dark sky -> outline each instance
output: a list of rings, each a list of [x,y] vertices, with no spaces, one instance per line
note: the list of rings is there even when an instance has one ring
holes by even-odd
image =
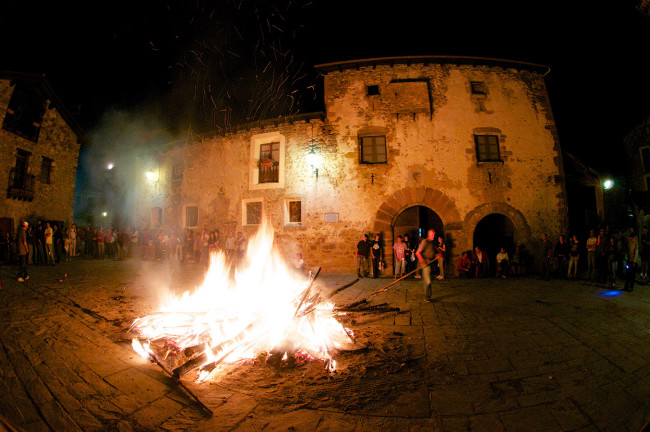
[[[312,110],[315,106],[306,89],[311,84],[313,64],[361,58],[414,55],[454,55],[492,57],[541,63],[552,67],[547,82],[563,149],[571,151],[603,171],[620,171],[621,139],[650,112],[650,70],[647,45],[650,40],[650,19],[634,9],[634,2],[620,1],[587,3],[566,1],[524,2],[421,1],[394,3],[330,0],[298,0],[273,3],[259,0],[170,0],[95,2],[33,2],[6,0],[0,5],[0,70],[45,73],[71,111],[77,113],[83,128],[91,132],[105,113],[116,108],[148,113],[181,124],[193,105],[206,103],[206,85],[223,79],[228,85],[210,87],[211,95],[233,103],[251,98],[240,87],[259,75],[268,59],[276,68],[289,63],[282,73],[307,96],[297,100],[291,109]],[[274,102],[269,110],[245,115],[271,115],[285,106]],[[244,70],[252,65],[254,72]]]

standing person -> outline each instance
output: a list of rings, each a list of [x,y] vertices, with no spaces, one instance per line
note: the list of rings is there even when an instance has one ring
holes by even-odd
[[[97,258],[102,260],[104,259],[105,249],[105,238],[104,233],[102,227],[98,227],[96,234],[97,248]]]
[[[41,222],[38,220],[36,232],[34,236],[35,238],[35,244],[36,248],[35,255],[35,262],[39,265],[46,265],[45,252],[45,245],[44,228]]]
[[[70,240],[70,242],[71,252],[69,252],[70,256],[74,257],[78,256],[77,249],[77,229],[76,224],[72,223],[69,229],[68,236]]]
[[[650,254],[650,234],[648,234],[648,228],[644,225],[643,231],[640,237],[639,252],[641,263],[641,269],[640,267],[641,275],[641,279],[648,279],[648,258]]]
[[[618,233],[617,246],[617,252],[618,250],[617,259],[617,276],[621,278],[625,278],[625,273],[624,262],[626,257],[626,253],[628,249],[627,240],[620,229]]]
[[[44,236],[46,249],[47,259],[47,263],[53,265],[55,264],[54,251],[54,247],[53,230],[51,227],[49,222],[46,222],[46,227],[44,231]]]
[[[609,242],[607,250],[607,261],[608,277],[607,281],[613,288],[615,285],[616,274],[617,256],[618,252],[616,238],[613,236],[609,237]]]
[[[560,235],[558,241],[555,246],[554,255],[557,262],[557,271],[558,277],[560,277],[567,273],[568,264],[570,247],[566,241],[564,235]]]
[[[589,281],[594,281],[596,277],[596,250],[598,239],[595,235],[594,229],[589,231],[589,237],[586,242],[588,269],[587,275]]]
[[[245,255],[246,250],[247,242],[246,238],[245,238],[240,231],[239,233],[238,231],[236,240],[238,265],[239,265],[243,264],[243,260]]]
[[[574,234],[569,243],[569,264],[567,274],[567,278],[572,279],[576,279],[577,275],[577,271],[579,258],[579,245],[580,247],[579,241],[577,235]]]
[[[405,234],[403,238],[403,242],[405,246],[404,254],[405,264],[404,273],[410,273],[414,269],[417,264],[415,263],[414,250],[411,246],[408,234]]]
[[[500,274],[502,278],[506,278],[506,274],[508,270],[509,258],[508,254],[503,247],[502,247],[496,257],[497,264],[497,268],[496,277],[499,277]]]
[[[383,255],[383,251],[381,245],[380,239],[380,235],[378,233],[375,238],[371,243],[370,250],[372,259],[373,273],[373,278],[378,278],[379,276],[380,266],[382,261]]]
[[[607,283],[607,250],[609,246],[609,239],[604,229],[601,229],[599,235],[597,239],[596,252],[596,279],[598,283]]]
[[[437,242],[435,258],[437,262],[438,266],[439,273],[435,278],[439,280],[443,280],[445,272],[444,270],[446,251],[446,247],[444,239],[441,235],[437,238]]]
[[[639,250],[638,239],[634,230],[634,228],[630,228],[630,231],[628,239],[628,266],[625,278],[624,291],[633,291],[635,279],[637,268],[637,261],[639,258]]]
[[[540,273],[542,279],[546,280],[550,280],[550,265],[552,257],[553,251],[553,247],[544,232],[542,235],[542,242],[540,247],[541,269]]]
[[[33,265],[35,257],[34,258],[35,242],[33,228],[32,226],[28,226],[26,232],[28,247],[27,264],[29,265]]]
[[[234,258],[236,251],[236,240],[233,231],[231,230],[228,234],[225,244],[226,257],[230,260],[232,261]]]
[[[482,251],[479,246],[476,246],[472,258],[472,265],[474,269],[475,278],[487,276],[489,275],[489,258],[486,252]]]
[[[362,238],[357,244],[357,272],[359,278],[369,276],[369,267],[370,247],[370,243],[367,234],[363,234]]]
[[[65,261],[70,261],[72,256],[74,256],[74,253],[72,249],[72,240],[70,236],[71,229],[69,227],[69,229],[63,231],[64,241],[65,255]]]
[[[58,264],[60,261],[63,254],[63,246],[64,240],[61,229],[59,228],[58,224],[53,224],[53,236],[54,250],[55,262]]]
[[[395,267],[394,271],[395,275],[395,279],[401,278],[404,274],[406,270],[406,261],[405,252],[407,249],[407,247],[403,240],[402,236],[397,236],[397,242],[393,245]]]
[[[421,241],[415,254],[421,267],[421,271],[425,292],[425,302],[432,302],[431,270],[430,264],[436,256],[436,233],[434,229],[429,229],[427,233],[427,237]]]
[[[201,263],[207,266],[209,263],[209,253],[210,239],[210,235],[207,230],[203,227],[201,234],[201,257],[200,259]]]
[[[25,220],[21,226],[18,233],[17,240],[17,247],[19,270],[18,269],[17,282],[23,282],[29,279],[27,271],[27,263],[29,247],[28,248],[27,235],[28,224]]]
[[[136,228],[135,225],[132,229],[130,236],[130,247],[128,255],[128,257],[135,256],[139,256],[139,233]]]

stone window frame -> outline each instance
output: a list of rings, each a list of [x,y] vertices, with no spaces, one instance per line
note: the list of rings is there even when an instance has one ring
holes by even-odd
[[[643,151],[646,150],[650,153],[650,148],[650,146],[640,146],[639,149],[639,155],[641,163],[641,167],[642,167],[644,173],[650,173],[650,163],[648,164],[649,166],[646,166],[644,159]],[[650,154],[648,154],[649,158],[650,160]]]
[[[40,178],[40,182],[44,184],[53,184],[53,177],[55,164],[53,159],[43,156],[42,158]]]
[[[41,128],[47,105],[47,101],[41,98],[35,91],[28,87],[17,84],[10,98],[2,124],[2,128],[27,140],[37,143],[39,138]]]
[[[251,137],[250,144],[249,182],[249,190],[276,189],[281,189],[285,187],[285,167],[286,141],[286,137],[278,131],[273,131],[265,133],[256,134]],[[263,144],[268,144],[278,142],[279,146],[278,178],[278,182],[273,182],[259,183],[259,171],[260,149]]]
[[[388,162],[388,152],[387,139],[386,135],[380,134],[375,135],[359,135],[359,163],[364,165],[387,164]],[[364,140],[370,138],[383,138],[384,152],[384,161],[364,161]]]
[[[472,95],[477,95],[486,96],[488,92],[487,87],[484,81],[472,80],[470,82],[470,90]]]
[[[264,201],[263,198],[252,198],[248,199],[242,199],[242,226],[258,226],[261,224],[265,217],[266,212],[265,211]],[[259,202],[261,206],[260,219],[259,223],[249,223],[248,216],[248,204],[252,203],[256,203]]]
[[[283,212],[284,214],[284,226],[302,226],[303,224],[302,198],[288,198],[284,200]],[[291,221],[291,214],[290,207],[293,202],[300,202],[300,220],[296,222],[297,221]]]
[[[199,224],[199,206],[197,205],[185,205],[183,209],[183,220],[184,224],[183,224],[185,228],[198,228]],[[189,224],[189,219],[188,210],[191,209],[196,209],[196,224],[194,225]]]
[[[501,156],[501,148],[500,150],[501,143],[501,139],[500,134],[495,132],[485,133],[479,133],[475,132],[474,135],[475,152],[477,163],[494,162],[498,162],[502,163],[504,162]],[[497,141],[496,144],[496,158],[487,158],[485,159],[481,158],[481,152],[479,149],[479,147],[485,144],[478,141],[483,137],[495,137]],[[486,153],[489,155],[491,152]],[[486,144],[489,145],[489,143]]]

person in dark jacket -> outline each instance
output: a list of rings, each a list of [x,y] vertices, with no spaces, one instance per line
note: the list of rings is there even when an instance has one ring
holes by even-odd
[[[368,239],[368,235],[363,234],[362,239],[357,244],[357,271],[358,277],[369,277],[369,265],[370,247],[370,243]]]

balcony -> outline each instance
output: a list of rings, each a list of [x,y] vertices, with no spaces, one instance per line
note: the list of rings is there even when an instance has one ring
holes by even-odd
[[[267,165],[261,164],[259,168],[259,183],[277,183],[279,180],[279,166],[274,164],[269,166]]]
[[[8,198],[22,200],[31,202],[34,198],[34,194],[35,176],[18,171],[14,168],[11,168],[9,177],[9,181],[7,195]]]

